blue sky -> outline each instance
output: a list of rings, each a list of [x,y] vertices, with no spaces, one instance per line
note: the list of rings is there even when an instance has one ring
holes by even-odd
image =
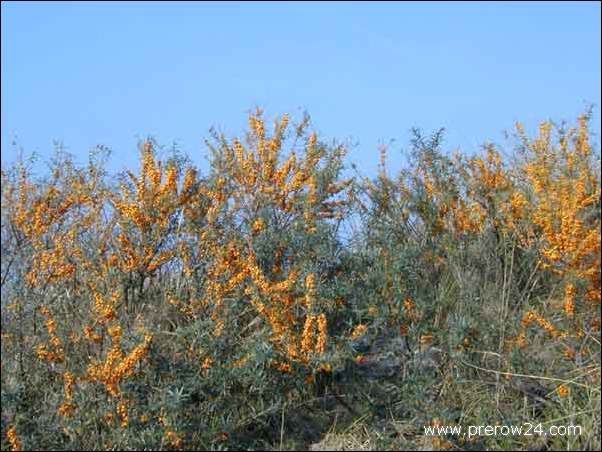
[[[595,104],[594,129],[599,138],[601,93],[600,3],[304,3],[110,3],[102,4],[2,2],[1,35],[1,139],[3,164],[13,159],[13,142],[44,157],[50,155],[55,139],[83,161],[91,148],[100,143],[113,149],[112,169],[137,165],[137,140],[152,134],[163,145],[175,142],[201,165],[206,151],[204,141],[212,125],[230,135],[241,135],[246,123],[246,112],[258,105],[271,117],[287,111],[297,118],[304,109],[310,113],[316,130],[324,137],[354,142],[349,158],[370,174],[378,166],[378,144],[394,139],[389,158],[394,168],[401,164],[400,149],[407,149],[410,128],[415,125],[427,131],[446,126],[446,148],[474,152],[485,140],[504,144],[503,133],[519,119],[532,129],[542,119],[573,119],[590,103]]]

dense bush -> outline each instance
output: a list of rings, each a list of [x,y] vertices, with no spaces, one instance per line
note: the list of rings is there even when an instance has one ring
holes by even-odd
[[[68,155],[58,152],[43,178],[31,174],[29,162],[22,160],[2,172],[2,449],[272,449],[321,448],[423,449],[600,448],[600,160],[591,147],[586,114],[573,129],[544,122],[533,139],[518,124],[514,149],[504,154],[492,144],[476,155],[448,155],[442,148],[442,132],[425,137],[416,130],[406,168],[394,177],[388,174],[384,147],[378,174],[372,179],[345,169],[345,147],[321,143],[305,117],[293,126],[285,114],[268,127],[260,111],[250,114],[248,133],[241,139],[214,134],[208,142],[211,155],[209,172],[201,174],[184,155],[161,152],[153,141],[142,142],[140,171],[111,176],[105,169],[108,152],[100,147],[85,166],[77,166]],[[582,425],[581,436],[486,436],[471,438],[425,435],[424,425],[519,425],[524,423]]]

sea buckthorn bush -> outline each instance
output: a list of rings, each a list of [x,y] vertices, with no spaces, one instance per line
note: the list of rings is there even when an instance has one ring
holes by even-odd
[[[106,169],[110,151],[98,146],[83,166],[61,150],[54,155],[45,174],[33,174],[34,161],[21,158],[2,172],[2,449],[74,450],[295,449],[368,444],[375,449],[454,449],[600,448],[600,158],[589,129],[590,113],[581,116],[574,127],[544,122],[534,136],[517,123],[513,149],[487,144],[475,153],[446,152],[443,130],[428,136],[415,129],[404,168],[396,175],[387,168],[388,147],[382,146],[378,173],[366,176],[347,161],[345,145],[327,142],[312,131],[307,115],[295,122],[286,114],[268,121],[261,110],[254,110],[244,135],[231,137],[212,131],[207,143],[210,164],[202,171],[188,157],[148,139],[140,143],[140,167],[113,174]],[[423,425],[551,424],[561,420],[583,426],[583,435],[568,437],[481,437],[469,442],[459,437],[426,437]]]

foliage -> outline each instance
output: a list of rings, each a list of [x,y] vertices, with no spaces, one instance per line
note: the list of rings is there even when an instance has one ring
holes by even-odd
[[[505,159],[500,148],[487,144],[478,155],[449,155],[442,150],[442,130],[427,138],[415,130],[407,167],[394,177],[388,175],[384,146],[378,175],[345,178],[345,146],[324,144],[311,130],[308,116],[295,125],[285,114],[268,127],[260,110],[251,113],[245,138],[230,138],[214,132],[208,142],[211,166],[205,175],[177,153],[162,159],[152,139],[140,144],[140,171],[111,176],[104,168],[108,155],[103,147],[92,153],[87,165],[77,166],[67,154],[57,153],[46,177],[35,177],[24,160],[2,171],[2,449],[295,449],[355,432],[378,449],[423,448],[600,448],[600,162],[590,143],[587,114],[582,116],[574,129],[545,122],[533,139],[517,124],[516,149]],[[426,437],[423,425],[555,423],[569,421],[585,430],[577,437],[479,437],[468,443],[463,437]]]

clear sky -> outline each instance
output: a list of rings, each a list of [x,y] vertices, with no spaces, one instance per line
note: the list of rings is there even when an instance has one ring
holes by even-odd
[[[97,143],[113,148],[112,169],[136,165],[138,139],[151,135],[164,144],[175,142],[200,164],[206,152],[204,141],[212,125],[231,135],[240,135],[246,125],[246,113],[256,105],[264,108],[269,118],[286,111],[297,117],[305,109],[311,114],[316,130],[323,136],[357,143],[349,157],[370,173],[378,164],[378,144],[396,139],[390,153],[393,168],[401,161],[399,150],[407,147],[410,127],[417,126],[428,131],[444,126],[448,131],[445,146],[471,152],[486,140],[504,144],[502,132],[521,119],[532,129],[541,119],[574,119],[589,104],[595,104],[594,129],[599,138],[601,93],[601,10],[599,2],[483,3],[140,3],[55,3],[1,2],[1,138],[3,163],[12,160],[12,143],[48,157],[56,139],[82,160]]]

